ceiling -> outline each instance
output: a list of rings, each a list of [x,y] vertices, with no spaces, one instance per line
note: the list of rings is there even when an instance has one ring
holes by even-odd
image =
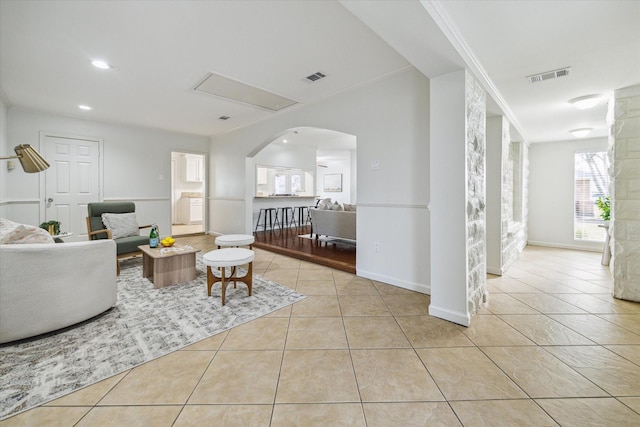
[[[586,111],[575,110],[567,101],[591,93],[610,95],[614,89],[640,83],[640,1],[339,1],[172,1],[152,2],[102,1],[5,1],[0,1],[0,87],[8,105],[94,120],[138,125],[211,137],[323,99],[413,66],[430,78],[467,66],[488,89],[490,114],[506,114],[519,132],[529,143],[571,139],[569,128],[594,127],[593,136],[606,136],[606,102]],[[211,72],[297,102],[277,112],[194,91]],[[525,76],[570,66],[572,75],[534,84],[526,82]],[[94,68],[89,61],[102,58],[114,67],[108,71]],[[312,82],[304,77],[320,71],[327,77]],[[91,105],[92,111],[79,111],[78,104]]]

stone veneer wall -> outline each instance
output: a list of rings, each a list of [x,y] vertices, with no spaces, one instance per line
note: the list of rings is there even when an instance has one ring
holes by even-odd
[[[526,245],[528,237],[528,176],[529,166],[528,145],[524,143],[511,141],[509,130],[510,126],[508,121],[504,118],[503,123],[502,163],[503,167],[502,186],[502,204],[501,227],[502,236],[501,245],[501,269],[503,274],[507,271],[508,267],[518,258],[519,254]],[[513,216],[514,199],[521,207],[520,217],[514,223]],[[514,174],[521,174],[520,188],[516,188],[514,184]]]
[[[611,226],[613,231],[611,240],[612,256],[610,264],[614,280],[614,297],[634,301],[640,302],[640,85],[616,90],[614,95],[615,103],[610,111],[609,154],[611,161],[611,193],[612,205]]]
[[[486,289],[486,225],[485,218],[486,196],[485,163],[486,133],[486,93],[473,76],[467,71],[465,81],[466,110],[467,178],[467,266],[468,282],[467,286],[468,298],[468,309],[470,313],[475,313],[485,297]]]

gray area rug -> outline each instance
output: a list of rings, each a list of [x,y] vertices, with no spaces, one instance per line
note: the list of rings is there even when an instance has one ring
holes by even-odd
[[[236,326],[272,312],[305,298],[306,296],[254,274],[253,296],[248,298],[246,285],[239,282],[235,290],[231,284],[227,289],[226,305],[221,307],[221,285],[214,285],[211,298],[206,295],[206,268],[202,262],[202,253],[197,253],[197,279],[186,283],[155,289],[150,281],[142,278],[142,259],[138,258],[121,261],[121,274],[118,279],[117,304],[110,310],[90,320],[54,333],[0,346],[0,419],[16,414],[102,380]]]

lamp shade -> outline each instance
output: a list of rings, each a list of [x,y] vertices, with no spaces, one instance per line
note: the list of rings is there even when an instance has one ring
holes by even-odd
[[[23,168],[26,173],[35,173],[43,171],[47,169],[50,165],[35,149],[28,144],[22,144],[15,147],[14,149],[21,164]]]

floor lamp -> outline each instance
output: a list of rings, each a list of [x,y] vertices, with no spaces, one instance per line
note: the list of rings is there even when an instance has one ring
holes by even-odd
[[[23,169],[27,173],[37,173],[46,170],[50,165],[30,144],[21,144],[13,148],[17,156],[0,157],[0,160],[19,159]],[[14,162],[9,162],[8,166],[9,170],[13,170],[12,163]]]

